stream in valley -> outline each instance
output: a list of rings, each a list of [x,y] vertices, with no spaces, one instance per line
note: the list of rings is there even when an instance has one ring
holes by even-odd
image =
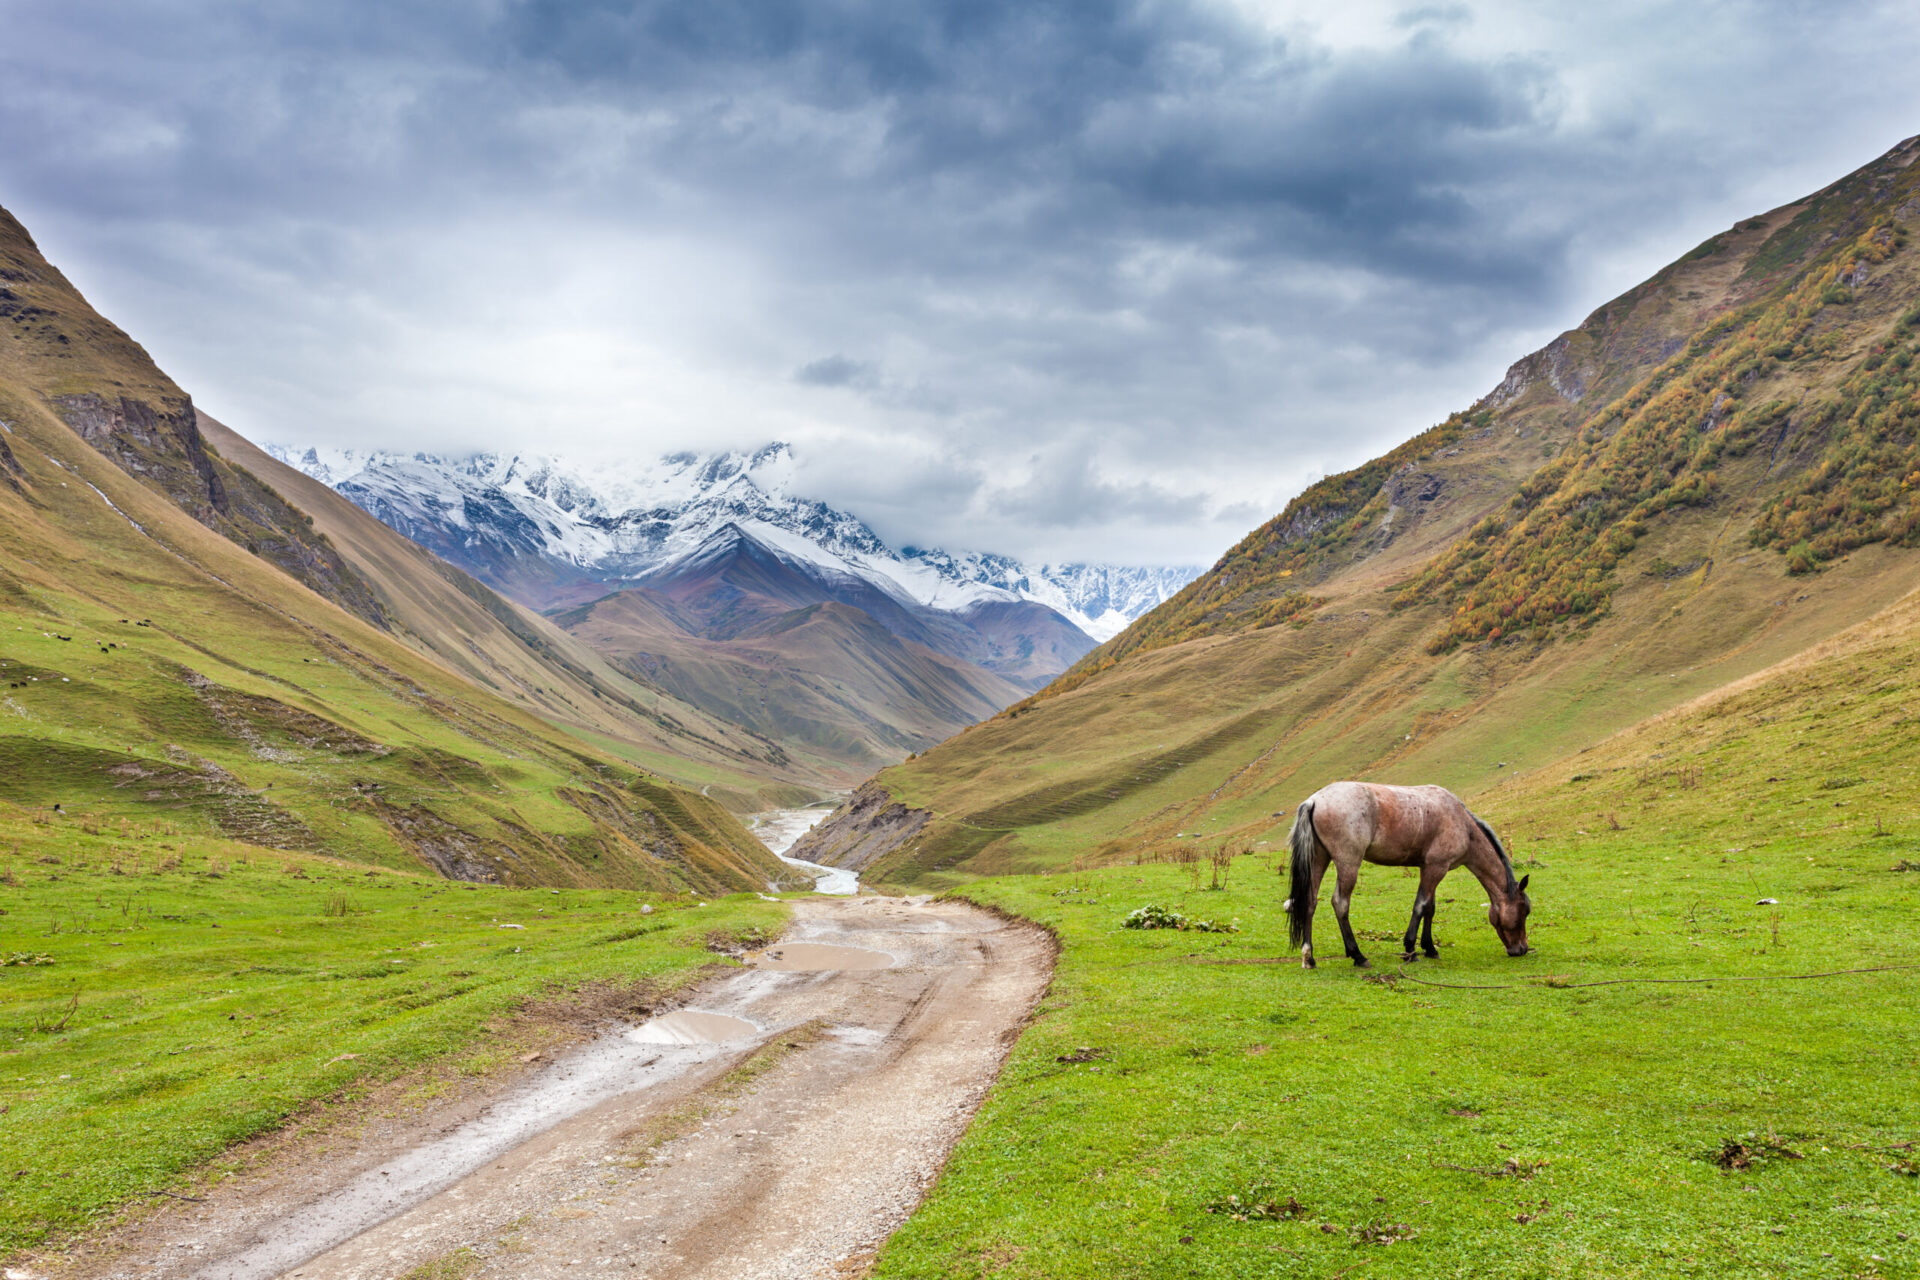
[[[823,807],[773,810],[747,816],[749,830],[782,861],[815,879],[814,892],[836,895],[853,895],[858,893],[858,875],[856,871],[829,867],[787,856],[786,852],[808,831],[827,817],[832,809]]]

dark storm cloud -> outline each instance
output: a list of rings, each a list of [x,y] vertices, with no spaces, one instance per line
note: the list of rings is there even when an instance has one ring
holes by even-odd
[[[879,235],[850,244],[864,260],[991,270],[1062,249],[1093,262],[1140,236],[1203,244],[1238,261],[1319,258],[1442,282],[1472,281],[1493,290],[1534,283],[1555,264],[1487,237],[1512,219],[1475,198],[1489,181],[1541,156],[1559,109],[1550,71],[1529,59],[1474,60],[1429,40],[1343,57],[1199,6],[1110,4],[794,5],[535,4],[515,9],[507,25],[517,55],[625,104],[668,103],[675,114],[659,144],[683,175],[690,169],[750,192],[777,187],[783,198],[840,207]],[[821,113],[822,122],[871,120],[882,141],[848,176],[843,132],[825,123],[796,137],[749,104],[756,100]],[[914,213],[901,222],[872,216],[880,210]]]
[[[1313,473],[1351,465],[1485,391],[1507,362],[1727,221],[1821,184],[1920,127],[1914,32],[1895,5],[1634,4],[1543,13],[1522,4],[1293,7],[1190,2],[674,3],[482,0],[430,5],[0,3],[0,194],[83,285],[201,398],[256,436],[294,440],[648,451],[794,437],[822,496],[846,499],[898,540],[1062,555],[1189,559],[1211,555]]]
[[[841,387],[870,384],[875,380],[875,372],[871,365],[836,354],[812,361],[796,370],[793,376],[795,381],[804,385],[820,387]]]

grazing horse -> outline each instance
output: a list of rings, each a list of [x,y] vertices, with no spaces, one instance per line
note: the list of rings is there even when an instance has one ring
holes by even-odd
[[[1291,835],[1291,895],[1287,904],[1292,945],[1300,947],[1304,967],[1315,967],[1311,932],[1322,876],[1331,862],[1337,870],[1332,902],[1348,955],[1359,968],[1367,965],[1348,920],[1348,907],[1362,862],[1421,868],[1419,886],[1403,945],[1404,961],[1416,961],[1416,932],[1424,928],[1421,944],[1428,958],[1439,957],[1432,933],[1436,890],[1445,874],[1464,864],[1489,893],[1489,921],[1511,957],[1527,954],[1526,918],[1532,906],[1525,890],[1530,876],[1515,880],[1511,861],[1489,825],[1472,814],[1458,797],[1441,786],[1404,787],[1340,780],[1320,789],[1299,806]]]

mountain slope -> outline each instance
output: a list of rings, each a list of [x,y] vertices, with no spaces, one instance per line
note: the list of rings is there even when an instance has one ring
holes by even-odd
[[[369,586],[397,636],[476,683],[554,720],[623,746],[621,753],[667,775],[709,786],[744,809],[811,800],[830,780],[789,759],[779,746],[615,670],[599,652],[389,528],[322,483],[288,467],[203,413],[199,419],[207,440],[224,457],[255,474],[296,503]]]
[[[715,530],[689,554],[640,580],[650,591],[674,602],[694,634],[723,641],[795,608],[831,602],[855,607],[900,639],[995,674],[1013,683],[1012,698],[1038,687],[1092,649],[1092,641],[1052,609],[1025,599],[988,596],[952,609],[934,609],[906,601],[864,576],[834,570],[793,549],[789,540],[773,542],[732,523]]]
[[[789,753],[850,787],[876,768],[931,745],[1018,699],[1027,690],[986,668],[996,656],[982,652],[984,636],[970,643],[981,664],[950,657],[941,649],[954,643],[944,616],[906,607],[862,580],[822,582],[819,572],[729,525],[689,556],[640,588],[629,589],[554,615],[554,621],[629,673],[717,716],[781,743]],[[1054,615],[1024,601],[1000,607],[1033,610],[1058,623]],[[1085,638],[1058,624],[1080,642],[1070,654],[1084,653]]]
[[[666,596],[634,588],[555,616],[557,622],[625,669],[714,714],[782,743],[794,757],[837,771],[842,785],[853,785],[875,768],[927,747],[1019,698],[1021,690],[987,672],[895,635],[864,612],[836,601],[816,601],[778,612],[716,638],[688,630],[698,622]]]
[[[244,470],[231,467],[205,446],[191,399],[165,376],[129,336],[93,311],[68,280],[41,255],[22,224],[0,208],[0,319],[12,341],[0,343],[0,379],[28,388],[82,440],[201,523],[278,566],[300,582],[378,627],[386,621],[366,585],[278,494]]]
[[[1920,215],[1920,141],[1911,141],[1807,200],[1737,224],[1518,364],[1488,397],[1380,459],[1309,489],[1194,583],[1025,704],[878,778],[858,808],[825,825],[796,853],[821,861],[859,850],[877,875],[903,882],[1130,856],[1197,834],[1275,840],[1300,797],[1334,776],[1442,782],[1472,793],[1514,769],[1572,753],[1643,716],[1783,659],[1884,607],[1920,582],[1913,542],[1916,318],[1920,272],[1908,243]]]
[[[1484,793],[1486,810],[1520,823],[1520,831],[1582,832],[1598,843],[1653,824],[1682,826],[1697,842],[1720,849],[1766,843],[1778,832],[1766,814],[1795,815],[1794,835],[1851,833],[1890,837],[1884,847],[1890,861],[1915,849],[1910,823],[1920,787],[1920,591],[1791,658],[1635,724],[1586,750],[1495,786]]]
[[[13,219],[0,214],[0,269],[10,310],[0,348],[0,686],[0,797],[38,810],[37,821],[94,824],[136,815],[284,849],[316,849],[391,865],[420,865],[459,878],[528,883],[642,885],[709,892],[760,885],[781,868],[717,803],[621,764],[613,755],[458,676],[375,624],[390,622],[371,585],[285,498],[207,446],[187,399],[125,335],[95,315]],[[103,420],[75,413],[94,402],[115,407]]]

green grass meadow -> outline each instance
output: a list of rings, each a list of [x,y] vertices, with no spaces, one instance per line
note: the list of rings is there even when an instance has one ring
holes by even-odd
[[[0,1256],[93,1224],[147,1194],[188,1188],[191,1177],[223,1177],[221,1155],[234,1143],[275,1127],[316,1100],[351,1101],[373,1085],[426,1066],[418,1092],[518,1063],[529,1030],[574,1030],[579,1006],[630,1009],[730,962],[706,949],[710,939],[777,933],[786,908],[750,895],[712,899],[615,891],[494,888],[173,834],[163,826],[100,824],[76,819],[7,822],[0,855]]]
[[[1321,968],[1305,972],[1289,957],[1276,855],[1240,856],[1218,892],[1204,862],[980,881],[965,896],[1045,924],[1063,944],[1056,979],[1000,1082],[930,1198],[881,1254],[878,1277],[1199,1277],[1920,1276],[1920,967],[1801,981],[1784,975],[1920,962],[1913,940],[1920,894],[1920,843],[1913,830],[1876,837],[1870,828],[1724,850],[1627,830],[1519,842],[1522,869],[1532,875],[1534,955],[1508,959],[1485,922],[1480,886],[1462,871],[1444,881],[1437,923],[1442,959],[1403,967],[1398,948],[1417,882],[1395,869],[1365,868],[1352,916],[1374,968],[1359,972],[1342,958],[1330,908],[1316,920]],[[1241,926],[1237,934],[1123,930],[1121,919],[1146,902]],[[1671,979],[1783,977],[1778,981],[1696,983]]]
[[[1777,670],[1471,797],[1532,878],[1534,955],[1511,961],[1485,923],[1480,886],[1463,872],[1444,882],[1436,927],[1442,958],[1402,967],[1397,954],[1417,881],[1395,869],[1365,868],[1352,917],[1375,968],[1345,964],[1330,911],[1317,921],[1322,968],[1303,972],[1286,946],[1279,824],[1213,888],[1206,853],[1248,833],[1148,845],[1193,852],[1191,865],[1128,859],[1116,840],[1082,851],[1112,865],[970,881],[955,892],[1051,928],[1062,945],[1053,985],[932,1194],[879,1255],[877,1277],[1920,1277],[1920,734],[1914,604]],[[690,982],[712,962],[709,937],[780,927],[779,903],[603,890],[479,887],[219,839],[186,807],[162,819],[61,778],[71,812],[0,807],[0,1253],[96,1224],[147,1194],[224,1176],[240,1157],[230,1146],[322,1101],[353,1103],[390,1079],[423,1093],[515,1063],[557,1003],[593,1003],[618,984]],[[1127,913],[1151,903],[1240,927],[1230,933],[1122,929]]]

